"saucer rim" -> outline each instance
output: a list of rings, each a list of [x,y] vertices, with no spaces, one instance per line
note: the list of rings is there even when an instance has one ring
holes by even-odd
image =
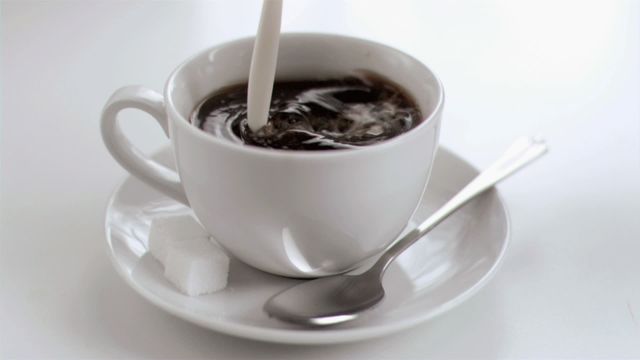
[[[311,329],[307,328],[293,329],[277,329],[241,324],[236,322],[212,318],[204,319],[186,310],[182,310],[171,305],[136,282],[123,266],[118,263],[113,246],[111,230],[109,225],[110,213],[116,199],[126,182],[132,178],[132,174],[126,174],[111,193],[107,202],[104,213],[104,224],[107,250],[110,261],[116,271],[127,284],[146,300],[163,310],[177,317],[207,329],[242,338],[274,343],[308,345],[332,344],[354,342],[379,337],[410,328],[435,318],[458,306],[473,296],[493,278],[502,265],[507,250],[511,241],[511,222],[510,215],[500,191],[494,187],[491,191],[495,196],[504,215],[505,223],[505,234],[501,249],[492,266],[478,281],[446,303],[432,310],[389,324],[384,323],[360,328],[332,329]],[[468,166],[477,174],[478,169],[456,153],[439,144],[437,152],[443,151],[456,160]],[[160,154],[169,150],[169,146],[164,146],[152,153],[152,157],[156,157]]]

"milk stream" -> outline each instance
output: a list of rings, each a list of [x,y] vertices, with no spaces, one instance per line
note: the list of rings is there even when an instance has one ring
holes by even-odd
[[[264,0],[262,10],[260,22],[256,36],[252,55],[249,78],[247,99],[248,107],[248,124],[253,131],[257,131],[267,124],[277,63],[277,59],[280,35],[282,8],[282,0]]]

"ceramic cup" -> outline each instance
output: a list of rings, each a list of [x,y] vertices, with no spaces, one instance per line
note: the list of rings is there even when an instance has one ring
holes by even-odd
[[[320,34],[281,34],[276,79],[340,78],[363,69],[378,73],[403,87],[416,101],[424,117],[423,122],[408,132],[386,141],[352,150],[300,151],[275,150],[237,144],[208,134],[191,124],[188,120],[196,105],[213,92],[226,86],[247,82],[254,38],[247,38],[215,46],[190,58],[173,71],[166,83],[163,95],[138,85],[118,89],[107,102],[102,114],[101,127],[103,139],[112,156],[133,175],[170,197],[190,207],[207,231],[230,253],[247,264],[273,274],[301,278],[331,275],[349,270],[385,249],[405,227],[418,204],[428,180],[437,145],[444,97],[441,83],[430,69],[412,57],[388,46],[357,38]],[[177,166],[177,173],[155,162],[136,149],[121,132],[117,120],[117,112],[127,108],[141,109],[155,118],[170,139]]]

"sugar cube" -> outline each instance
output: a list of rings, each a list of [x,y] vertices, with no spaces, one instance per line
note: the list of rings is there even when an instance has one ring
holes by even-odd
[[[194,296],[208,293],[216,291],[226,287],[229,268],[229,258],[219,246],[211,242],[208,237],[194,237],[178,242],[169,243],[167,250],[167,254],[165,264],[165,277],[177,287],[182,292],[190,296]]]
[[[180,215],[165,216],[154,218],[152,221],[149,234],[149,249],[152,255],[163,264],[166,262],[167,250],[170,243],[179,242],[192,238],[208,236],[207,232],[203,228],[191,214],[182,214]]]

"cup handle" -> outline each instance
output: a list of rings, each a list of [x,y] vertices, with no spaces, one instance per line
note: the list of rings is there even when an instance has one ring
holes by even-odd
[[[151,115],[163,129],[165,133],[169,138],[168,121],[164,106],[164,100],[161,94],[141,86],[126,86],[115,91],[106,103],[101,115],[101,132],[103,140],[108,150],[118,163],[133,175],[168,196],[188,206],[188,201],[178,174],[172,170],[147,157],[128,140],[123,133],[117,121],[117,116],[120,111],[127,108],[139,109]]]

